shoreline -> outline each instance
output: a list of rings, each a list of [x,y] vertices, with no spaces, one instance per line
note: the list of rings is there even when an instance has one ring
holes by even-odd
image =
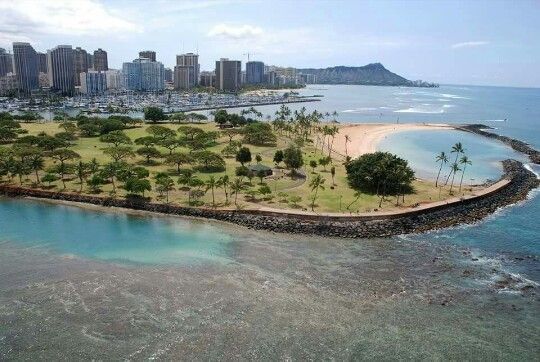
[[[344,215],[308,215],[259,210],[231,210],[198,208],[169,205],[130,199],[113,199],[80,194],[74,194],[1,185],[0,194],[12,197],[27,197],[65,202],[78,206],[77,202],[102,207],[116,207],[129,209],[135,212],[148,212],[217,220],[250,228],[282,233],[303,234],[331,237],[354,238],[388,237],[394,235],[424,232],[464,224],[469,224],[479,221],[502,207],[510,205],[527,198],[528,192],[539,186],[540,180],[521,163],[514,160],[504,160],[503,164],[505,171],[504,179],[509,180],[489,192],[475,197],[466,198],[450,203],[442,203],[436,206],[412,209],[402,213],[352,216]]]

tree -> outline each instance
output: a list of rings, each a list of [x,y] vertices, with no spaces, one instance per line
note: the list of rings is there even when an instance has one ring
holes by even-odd
[[[449,173],[445,183],[445,185],[447,185],[451,175],[452,175],[454,166],[454,164],[458,164],[458,159],[460,155],[461,154],[465,152],[465,150],[463,147],[461,142],[457,142],[452,148],[451,153],[455,153],[456,155],[454,163],[450,166],[450,173]]]
[[[316,168],[318,164],[317,165],[317,161],[313,160],[310,160],[309,165],[312,169],[312,173],[316,172],[315,171],[315,167]]]
[[[244,136],[243,141],[246,143],[256,145],[275,145],[277,140],[277,136],[273,133],[271,125],[267,123],[257,122],[248,124],[243,131]]]
[[[157,141],[158,141],[155,137],[151,136],[144,136],[136,139],[135,140],[135,144],[138,145],[142,145],[147,147],[156,145]]]
[[[105,164],[99,173],[98,176],[104,179],[109,179],[113,187],[113,193],[116,192],[115,178],[117,177],[119,172],[128,165],[122,162],[111,162],[106,164]]]
[[[228,197],[228,188],[230,185],[229,175],[224,175],[218,179],[218,184],[220,188],[221,186],[224,190],[226,200],[225,203],[228,204],[229,204]]]
[[[118,162],[122,161],[127,158],[131,158],[135,156],[135,154],[131,148],[127,146],[120,146],[116,147],[109,147],[104,149],[104,153],[112,158],[114,162]]]
[[[251,162],[252,158],[250,150],[248,147],[241,147],[238,151],[236,155],[236,161],[239,162],[243,167],[245,163],[247,163]]]
[[[386,194],[396,194],[401,191],[411,191],[414,178],[414,172],[408,165],[407,161],[387,152],[376,152],[363,155],[349,162],[345,165],[349,186],[355,190],[362,191],[366,193],[373,193],[380,195],[384,198]]]
[[[264,199],[268,199],[271,198],[272,191],[268,185],[263,185],[259,187],[257,191]]]
[[[63,185],[63,189],[66,189],[65,176],[68,175],[72,174],[74,169],[73,165],[65,163],[61,163],[51,167],[48,171],[50,173],[54,173],[58,175],[60,180],[61,180]]]
[[[161,196],[164,192],[166,196],[166,201],[168,204],[169,200],[169,192],[174,190],[174,180],[169,176],[165,173],[161,173],[156,176],[156,189],[160,194]]]
[[[176,165],[177,169],[177,172],[180,173],[180,169],[181,165],[185,164],[189,164],[193,161],[191,156],[186,153],[182,153],[178,152],[176,153],[172,153],[166,156],[165,158],[165,162],[170,165]]]
[[[344,138],[345,136],[345,145],[346,157],[348,157],[348,150],[347,146],[350,141],[351,143],[351,139],[349,135],[345,135]]]
[[[151,164],[151,159],[153,158],[157,158],[162,156],[160,151],[157,148],[153,147],[142,147],[138,149],[137,149],[136,153],[141,156],[145,157],[146,161],[144,162],[148,165]]]
[[[83,184],[90,172],[89,171],[89,165],[81,161],[79,161],[75,166],[75,173],[78,178],[80,182],[80,192],[82,192],[83,188]]]
[[[244,184],[241,178],[237,177],[233,180],[233,181],[230,187],[231,188],[231,192],[235,194],[235,197],[234,202],[235,206],[238,206],[237,201],[238,194],[243,190],[244,186]]]
[[[210,176],[209,179],[208,179],[205,181],[206,191],[211,190],[212,198],[212,206],[215,207],[215,196],[214,191],[216,187],[219,187],[219,183],[217,181],[214,176]]]
[[[151,185],[149,180],[145,179],[134,178],[130,178],[128,179],[127,179],[124,185],[124,189],[130,193],[132,194],[136,194],[136,195],[140,194],[144,197],[145,190],[146,191],[151,191]]]
[[[184,185],[188,190],[188,204],[191,204],[191,199],[192,193],[191,195],[190,188],[193,187],[201,187],[204,183],[203,181],[199,179],[191,172],[186,172],[182,174],[181,174],[178,180],[179,185]]]
[[[302,197],[301,197],[297,195],[292,195],[289,200],[295,208],[298,207],[298,203],[302,201]]]
[[[284,162],[287,168],[291,170],[291,177],[295,174],[297,169],[303,166],[304,163],[302,153],[300,149],[293,146],[289,146],[284,152]]]
[[[79,154],[72,150],[66,149],[57,149],[49,153],[49,156],[55,160],[59,161],[62,166],[66,161],[71,160],[78,158],[80,158]]]
[[[214,122],[221,126],[222,126],[229,122],[229,116],[226,110],[222,109],[219,109],[214,112]]]
[[[47,173],[42,177],[42,181],[45,182],[47,182],[50,188],[52,182],[54,182],[58,180],[60,178],[53,173]]]
[[[274,155],[273,160],[273,161],[276,165],[277,166],[282,162],[284,158],[284,154],[282,150],[277,150]]]
[[[157,123],[157,122],[165,120],[167,118],[162,109],[158,107],[146,107],[144,111],[144,119],[153,123]]]
[[[266,171],[262,170],[258,170],[256,174],[256,175],[260,180],[260,184],[263,184],[263,180],[267,175]]]
[[[100,141],[105,143],[109,143],[117,147],[121,145],[127,145],[132,143],[131,139],[124,132],[120,130],[116,130],[100,136]]]
[[[35,171],[36,181],[39,185],[40,182],[39,173],[40,169],[41,171],[44,167],[44,160],[42,155],[40,151],[38,150],[37,150],[32,153],[28,155],[26,159],[30,168]]]
[[[22,160],[20,161],[18,160],[13,163],[12,168],[12,172],[13,174],[18,176],[19,180],[19,182],[22,186],[22,178],[30,174],[32,170],[28,162]]]
[[[447,163],[448,162],[448,158],[445,152],[443,150],[436,158],[436,162],[440,162],[440,165],[437,177],[435,186],[437,187],[438,186],[438,182],[443,165]]]
[[[206,172],[220,172],[225,170],[225,161],[219,154],[209,151],[199,151],[192,154],[194,159],[199,163],[203,165],[198,168]]]
[[[461,165],[463,165],[462,173],[460,182],[459,191],[460,193],[461,191],[463,179],[467,165],[472,165],[472,163],[467,156],[466,157],[465,155],[461,157],[460,161],[459,161]]]
[[[160,141],[159,142],[158,144],[163,147],[169,150],[169,154],[172,154],[174,150],[182,145],[180,141],[176,139],[171,137],[172,138],[166,138]]]
[[[314,190],[314,194],[312,198],[311,210],[314,211],[315,202],[318,195],[318,193],[319,189],[324,190],[324,186],[325,180],[320,174],[318,174],[311,180],[309,185],[313,193]]]
[[[335,166],[332,166],[330,170],[331,175],[332,179],[332,184],[334,187],[335,183],[335,178],[336,170]]]
[[[87,179],[87,184],[89,187],[91,192],[96,194],[100,192],[101,192],[100,186],[104,184],[105,180],[99,175],[98,174],[94,174],[88,181]]]
[[[146,130],[147,134],[148,133],[155,138],[157,143],[158,143],[166,139],[168,139],[176,137],[176,132],[173,130],[167,127],[159,125],[150,125]]]
[[[257,154],[255,158],[257,163],[259,164],[262,160],[262,156],[259,154]]]
[[[461,170],[460,169],[459,166],[457,162],[454,162],[451,167],[451,171],[452,177],[451,185],[449,193],[452,194],[452,190],[456,173]]]
[[[328,157],[323,157],[319,159],[319,163],[322,167],[323,166],[325,173],[326,171],[326,167],[331,161],[331,157],[327,156]]]

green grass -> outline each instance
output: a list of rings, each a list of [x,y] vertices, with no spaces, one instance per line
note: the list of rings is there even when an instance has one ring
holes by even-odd
[[[297,209],[310,210],[312,192],[308,185],[314,175],[308,161],[312,159],[317,160],[324,156],[319,152],[309,145],[303,148],[304,154],[304,169],[307,179],[293,179],[286,174],[284,170],[279,170],[277,175],[269,176],[264,181],[272,190],[273,200],[262,200],[259,195],[254,202],[246,200],[245,195],[239,195],[238,199],[242,208],[258,208],[262,206],[283,209],[293,209],[291,203],[280,202],[280,198],[276,197],[278,193],[286,193],[288,199],[293,196],[299,196],[303,199],[298,204]],[[379,198],[374,195],[363,195],[347,211],[346,207],[355,199],[354,192],[347,184],[345,168],[341,161],[333,160],[333,164],[336,168],[335,184],[333,186],[330,171],[331,164],[327,166],[325,172],[320,165],[315,169],[315,173],[320,173],[325,179],[325,190],[319,190],[316,206],[316,212],[341,212],[346,213],[371,211],[379,208]],[[78,139],[71,148],[81,155],[82,161],[88,162],[94,157],[102,164],[110,162],[110,158],[101,151],[108,145],[99,141],[98,137]],[[432,201],[439,201],[439,192],[432,183],[428,182],[415,181],[413,185],[416,192],[405,197],[405,204],[398,206],[401,208]],[[291,141],[284,137],[278,137],[278,144],[273,147],[246,145],[250,148],[254,162],[255,154],[261,154],[263,164],[274,167],[272,160],[275,151],[286,147]],[[43,132],[52,135],[60,131],[57,123],[28,123],[21,126],[33,135]],[[226,174],[233,180],[235,171],[239,164],[232,158],[226,158],[226,171],[217,173],[196,172],[197,177],[206,180],[213,174],[216,178]],[[162,158],[157,165],[146,166],[142,157],[138,156],[128,161],[138,163],[148,168],[151,173],[150,177],[154,188],[152,176],[159,172],[174,172],[175,168],[162,163]],[[188,199],[186,191],[182,190],[180,185],[176,185],[176,190],[169,194],[170,203],[186,205]],[[147,125],[124,131],[132,140],[147,135],[145,130]],[[223,189],[216,189],[215,194],[218,207],[234,208],[232,202],[225,206],[225,195]],[[217,145],[208,149],[218,153],[228,144],[229,137],[220,137]],[[79,192],[80,186],[77,180],[69,180],[66,191],[71,192]],[[387,210],[396,209],[394,196],[383,202],[382,209]],[[259,178],[253,178],[251,184],[246,183],[246,190],[259,189]],[[196,126],[208,131],[215,131],[219,129],[213,124],[197,124]],[[211,193],[209,190],[201,200],[207,206],[211,206]],[[113,190],[111,185],[104,185],[102,196]],[[148,194],[154,201],[158,198],[158,194],[153,191]],[[24,184],[29,185],[35,180],[31,174]],[[54,187],[59,190],[63,189],[61,182],[55,182]],[[126,191],[119,189],[116,194],[123,197]],[[167,124],[172,129],[177,129],[179,125],[173,124]],[[448,190],[443,190],[442,197],[448,197]],[[168,150],[163,148],[159,150],[164,154],[168,154]],[[83,185],[83,192],[88,192],[87,185]],[[187,148],[175,150],[188,152]],[[233,139],[240,140],[242,136],[237,136]],[[132,145],[134,150],[140,146]],[[49,166],[53,161],[47,160]],[[178,177],[174,176],[175,182]]]

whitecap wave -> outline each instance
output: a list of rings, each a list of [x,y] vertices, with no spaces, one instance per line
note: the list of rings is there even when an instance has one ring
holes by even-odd
[[[357,113],[366,112],[375,111],[379,108],[371,107],[359,107],[361,108],[349,109],[341,111],[343,113]]]
[[[475,122],[504,122],[507,120],[505,119],[495,119],[491,120],[487,119],[489,120],[478,120]]]
[[[453,94],[442,93],[438,95],[445,98],[458,99],[469,99],[469,98]]]
[[[394,111],[394,113],[413,113],[432,114],[440,114],[444,113],[444,109],[432,110],[434,109],[426,109],[414,107],[409,107],[411,108],[402,109]]]

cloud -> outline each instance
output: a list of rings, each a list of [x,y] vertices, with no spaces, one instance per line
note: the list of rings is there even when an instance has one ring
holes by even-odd
[[[56,34],[73,36],[90,35],[109,35],[122,34],[128,32],[138,32],[142,31],[137,25],[110,11],[101,3],[96,0],[58,0],[50,1],[28,0],[19,0],[15,1],[0,1],[0,40],[25,38],[29,39],[36,36]]]
[[[222,37],[232,39],[243,39],[257,37],[263,35],[263,29],[259,27],[255,26],[247,25],[236,25],[218,24],[211,28],[207,35],[210,37]]]
[[[489,42],[485,41],[469,41],[467,42],[463,42],[454,44],[450,47],[453,49],[465,48],[469,48],[481,46],[489,44]]]

